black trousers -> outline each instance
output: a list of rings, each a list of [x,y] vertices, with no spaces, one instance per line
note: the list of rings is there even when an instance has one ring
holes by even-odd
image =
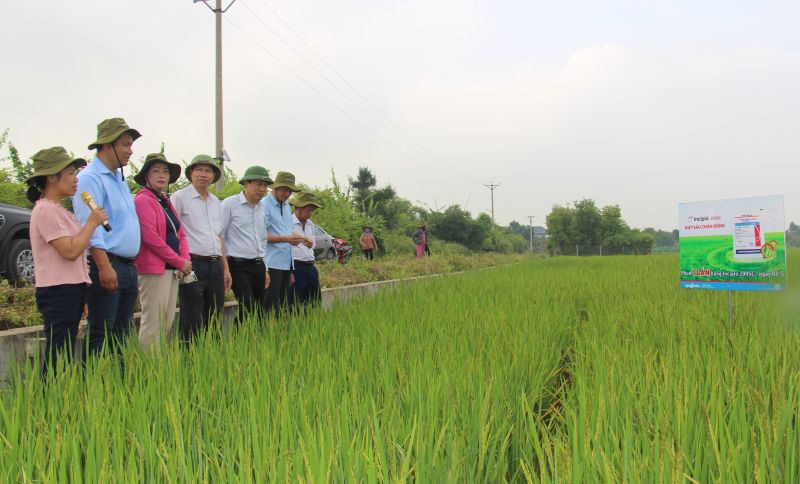
[[[364,256],[369,260],[373,260],[374,249],[363,249]]]
[[[200,332],[208,327],[210,316],[214,314],[222,318],[224,303],[224,276],[222,263],[220,260],[212,261],[192,258],[192,267],[197,277],[197,281],[190,283],[181,283],[179,287],[179,301],[180,309],[179,328],[181,340],[187,343]]]
[[[43,317],[46,342],[44,360],[42,364],[42,373],[46,374],[49,369],[56,369],[57,360],[62,352],[67,359],[67,363],[71,359],[87,293],[87,284],[68,284],[45,287],[37,287],[35,291],[37,307]]]
[[[265,293],[264,298],[264,306],[266,310],[275,313],[286,307],[288,302],[288,294],[290,290],[290,277],[293,271],[272,268],[268,268],[270,279],[270,284]]]
[[[321,291],[318,270],[313,264],[301,264],[296,262],[294,272],[295,281],[290,293],[290,302],[289,306],[294,310],[301,311],[309,304],[319,304],[321,301]]]
[[[263,311],[263,302],[265,290],[266,268],[262,259],[241,259],[232,257],[228,257],[228,262],[232,280],[232,289],[239,305],[239,320],[243,319],[247,313],[258,312]]]

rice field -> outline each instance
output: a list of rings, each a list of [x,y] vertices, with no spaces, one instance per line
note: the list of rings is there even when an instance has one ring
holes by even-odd
[[[84,371],[72,367],[52,382],[20,378],[0,393],[0,475],[5,481],[272,482],[800,482],[800,433],[798,429],[800,380],[800,291],[777,294],[735,294],[737,324],[729,326],[726,293],[679,290],[677,256],[642,257],[558,258],[528,261],[514,266],[428,280],[368,299],[311,312],[307,319],[276,322],[251,321],[226,339],[209,333],[190,348],[166,347],[159,356],[147,356],[132,343],[126,350],[124,373],[112,359],[93,360]],[[790,263],[790,287],[797,287],[797,264]]]

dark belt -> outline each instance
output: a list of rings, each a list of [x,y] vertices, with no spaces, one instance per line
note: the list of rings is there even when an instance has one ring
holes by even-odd
[[[134,265],[135,258],[130,258],[122,257],[112,253],[106,252],[109,263],[118,262],[122,263],[126,265]],[[94,259],[90,257],[95,264]]]
[[[241,264],[263,264],[263,258],[243,258],[228,256],[227,259],[230,262]]]
[[[190,258],[194,260],[201,261],[206,261],[215,262],[219,260],[220,260],[221,256],[209,256],[190,254]]]
[[[308,261],[294,260],[294,264],[297,265],[308,266],[312,266],[315,264],[314,261]]]

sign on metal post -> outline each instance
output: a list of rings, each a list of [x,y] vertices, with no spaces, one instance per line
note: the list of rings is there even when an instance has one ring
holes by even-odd
[[[746,291],[780,291],[786,288],[787,280],[787,270],[784,225],[784,204],[783,195],[686,203],[679,204],[680,284],[682,288]]]

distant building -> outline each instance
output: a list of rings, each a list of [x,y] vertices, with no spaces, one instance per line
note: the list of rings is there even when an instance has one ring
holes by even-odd
[[[539,226],[534,226],[533,229],[533,236],[536,237],[543,238],[547,238],[548,234],[547,230],[545,227]]]

